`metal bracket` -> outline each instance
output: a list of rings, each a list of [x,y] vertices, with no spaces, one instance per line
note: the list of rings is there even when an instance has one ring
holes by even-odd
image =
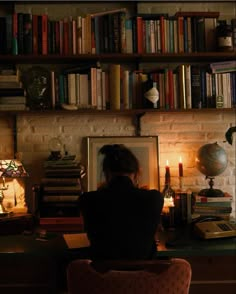
[[[145,112],[141,112],[143,113],[136,113],[135,116],[134,121],[135,131],[135,135],[137,136],[141,136],[141,117],[145,115]]]

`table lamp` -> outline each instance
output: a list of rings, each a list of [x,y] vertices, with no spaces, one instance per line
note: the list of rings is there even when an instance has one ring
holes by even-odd
[[[0,188],[0,217],[4,216],[9,214],[9,211],[5,209],[4,205],[3,204],[4,195],[3,191],[9,190],[8,189],[9,185],[6,185],[5,178],[13,178],[11,179],[18,178],[27,177],[28,175],[22,164],[19,160],[15,159],[12,159],[8,160],[0,160],[0,176],[2,179],[2,185]],[[23,199],[18,200],[22,203],[25,203],[25,196],[24,199]],[[16,205],[17,203],[17,199],[15,199],[16,201]]]

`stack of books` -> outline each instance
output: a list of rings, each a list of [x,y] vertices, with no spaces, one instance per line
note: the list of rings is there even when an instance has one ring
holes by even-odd
[[[79,227],[82,223],[78,202],[80,196],[82,192],[81,179],[84,174],[84,169],[76,158],[75,156],[65,156],[64,158],[56,160],[47,160],[44,162],[45,176],[41,181],[41,188],[39,209],[40,215],[40,225],[48,228],[48,224],[51,228],[54,224],[54,229],[61,230],[61,226],[71,226],[68,230],[72,229],[73,225],[76,226],[76,230],[80,229]]]
[[[225,193],[223,197],[209,197],[197,195],[195,195],[194,212],[194,214],[196,214],[200,216],[216,216],[220,217],[225,220],[229,220],[230,219],[230,215],[232,211],[232,203],[233,199],[231,195],[227,193]]]
[[[19,70],[17,69],[4,69],[0,71],[0,110],[17,110],[15,111],[22,110],[27,110],[25,92],[22,86],[19,75]]]

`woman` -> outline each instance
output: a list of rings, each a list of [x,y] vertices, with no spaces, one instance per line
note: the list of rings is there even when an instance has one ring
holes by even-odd
[[[156,254],[156,246],[154,238],[156,230],[160,220],[160,216],[163,205],[163,198],[159,191],[155,190],[147,190],[138,188],[138,180],[140,167],[137,159],[133,153],[123,145],[115,144],[113,145],[105,145],[100,149],[100,153],[104,155],[103,164],[103,171],[105,178],[105,184],[96,191],[86,192],[80,197],[80,206],[84,221],[85,229],[90,240],[91,258],[96,259],[150,259]]]

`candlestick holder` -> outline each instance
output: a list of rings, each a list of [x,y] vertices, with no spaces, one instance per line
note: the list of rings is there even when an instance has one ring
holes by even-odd
[[[179,176],[179,190],[182,191],[184,190],[184,181],[183,176]]]

